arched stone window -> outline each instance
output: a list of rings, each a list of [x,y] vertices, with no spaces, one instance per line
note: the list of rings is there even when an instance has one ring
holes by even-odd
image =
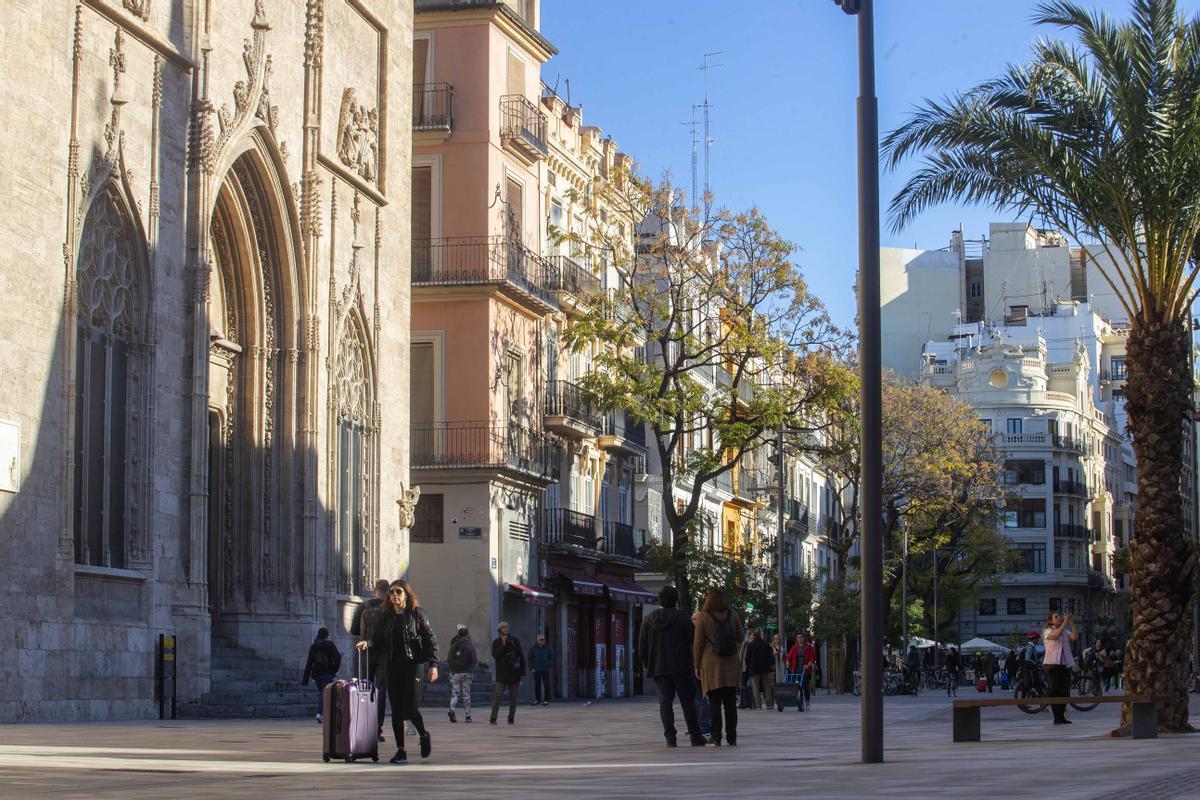
[[[127,566],[134,522],[131,510],[139,424],[144,414],[139,386],[144,352],[144,291],[139,244],[129,217],[117,191],[110,185],[96,196],[84,222],[77,265],[77,316],[75,377],[74,506],[75,555],[77,563],[119,568]]]
[[[370,354],[364,333],[355,315],[351,315],[341,339],[334,368],[337,446],[336,454],[338,591],[347,594],[367,594],[370,581],[370,571],[373,558],[373,489],[375,433],[372,418],[373,396]]]

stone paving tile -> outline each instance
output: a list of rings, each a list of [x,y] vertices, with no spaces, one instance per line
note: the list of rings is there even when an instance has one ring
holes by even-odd
[[[849,697],[819,697],[812,712],[741,712],[738,748],[664,748],[654,703],[646,699],[586,705],[571,703],[519,710],[517,726],[488,726],[484,709],[473,725],[451,725],[440,709],[425,710],[434,741],[434,757],[423,763],[417,757],[408,765],[321,763],[319,727],[312,721],[209,721],[0,726],[0,798],[266,798],[333,793],[340,797],[397,794],[431,800],[468,797],[507,798],[821,798],[992,796],[1077,799],[1200,798],[1196,763],[1200,736],[1168,736],[1152,742],[1106,739],[1120,712],[1106,705],[1088,713],[1070,712],[1076,725],[1054,729],[1048,713],[1030,717],[1012,709],[983,709],[983,743],[954,745],[950,740],[950,709],[944,696],[926,696],[888,698],[885,708],[886,764],[867,766],[859,764],[858,701]],[[384,761],[391,755],[390,743],[380,752]],[[1192,711],[1200,719],[1200,697]]]

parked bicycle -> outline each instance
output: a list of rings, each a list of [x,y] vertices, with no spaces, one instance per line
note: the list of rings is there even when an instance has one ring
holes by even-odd
[[[1047,685],[1043,668],[1025,669],[1013,687],[1014,698],[1030,700],[1028,703],[1018,704],[1019,709],[1028,714],[1035,714],[1047,710],[1048,705],[1039,701],[1047,695]],[[1070,688],[1071,697],[1090,697],[1102,695],[1102,685],[1095,675],[1076,670],[1072,677]],[[1082,712],[1093,710],[1099,704],[1095,702],[1070,702],[1071,707]]]

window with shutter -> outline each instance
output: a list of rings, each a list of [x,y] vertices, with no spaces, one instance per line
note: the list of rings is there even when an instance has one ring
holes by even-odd
[[[410,538],[411,543],[443,543],[444,539],[443,527],[444,523],[444,494],[427,494],[423,493],[420,497],[415,512],[415,519]]]

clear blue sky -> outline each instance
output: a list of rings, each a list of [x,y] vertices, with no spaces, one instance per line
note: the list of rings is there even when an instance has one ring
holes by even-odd
[[[705,52],[725,51],[713,60],[723,65],[709,73],[712,121],[711,184],[718,203],[737,210],[756,204],[785,236],[801,248],[797,258],[810,284],[840,324],[851,325],[854,315],[853,277],[857,266],[855,103],[857,92],[856,22],[828,0],[756,0],[734,5],[725,0],[610,0],[601,4],[574,0],[542,0],[542,31],[561,53],[543,67],[543,79],[565,96],[569,79],[571,102],[583,105],[584,123],[600,126],[654,178],[669,169],[680,186],[690,187],[690,132],[691,106],[702,101],[703,79],[698,67]],[[1023,60],[1034,37],[1059,33],[1030,24],[1034,0],[876,0],[877,75],[881,134],[895,127],[923,97],[940,97],[999,74],[1006,63]],[[883,231],[884,245],[930,248],[944,247],[960,222],[968,239],[986,235],[988,222],[1002,219],[989,209],[951,206],[931,210],[900,234]],[[880,176],[883,209],[905,177],[904,172]],[[1082,4],[1125,16],[1129,0],[1084,0]],[[1181,8],[1192,14],[1200,1],[1182,0]]]

